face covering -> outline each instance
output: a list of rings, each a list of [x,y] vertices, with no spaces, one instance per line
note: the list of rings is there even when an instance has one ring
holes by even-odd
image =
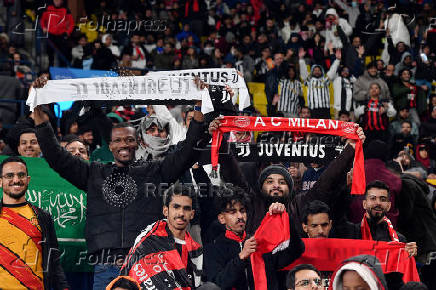
[[[169,139],[168,137],[164,139],[160,137],[153,136],[148,134],[143,134],[142,139],[145,145],[141,145],[136,152],[137,159],[142,158],[149,160],[150,158],[154,160],[162,157],[168,151],[169,147]]]

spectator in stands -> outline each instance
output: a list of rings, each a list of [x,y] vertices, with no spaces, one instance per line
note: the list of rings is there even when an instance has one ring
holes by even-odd
[[[284,55],[280,52],[274,53],[274,67],[266,73],[265,82],[265,92],[267,99],[267,112],[268,116],[273,116],[276,111],[278,99],[279,98],[278,93],[278,87],[281,75],[286,64],[283,63],[284,59]]]
[[[199,63],[198,60],[195,50],[193,47],[189,47],[186,52],[186,54],[183,58],[182,65],[182,69],[193,69],[198,68]]]
[[[325,76],[322,66],[316,64],[312,66],[309,75],[304,57],[306,52],[303,48],[299,52],[299,61],[300,75],[302,80],[308,88],[307,91],[307,104],[311,111],[311,115],[313,118],[330,119],[330,98],[329,85],[331,81],[333,81],[336,76],[336,71],[339,66],[341,58],[341,54],[340,50],[336,50],[336,59]]]
[[[256,239],[253,237],[247,239],[245,229],[247,218],[247,212],[249,204],[246,198],[246,193],[241,189],[237,187],[230,187],[226,188],[221,188],[222,192],[217,199],[218,220],[222,224],[226,226],[226,233],[220,236],[211,244],[205,250],[205,270],[208,280],[213,282],[222,289],[250,289],[254,288],[250,262],[249,259],[251,255],[256,249]],[[281,281],[282,276],[279,270],[293,262],[303,252],[304,246],[295,228],[293,223],[291,223],[291,231],[290,244],[295,245],[292,247],[288,246],[282,250],[272,254],[264,254],[268,256],[264,261],[268,261],[265,266],[269,276],[268,283],[271,287],[280,289],[280,285],[284,285],[285,281]],[[269,214],[276,214],[284,211],[284,205],[280,210],[276,204],[272,204],[269,208]],[[241,251],[242,242],[243,246]]]
[[[72,66],[76,68],[81,68],[90,69],[92,62],[92,58],[93,50],[92,45],[87,42],[87,38],[86,35],[83,35],[79,38],[78,45],[72,48]]]
[[[145,48],[144,47],[140,42],[140,35],[138,32],[134,32],[133,36],[131,37],[131,41],[128,46],[126,46],[123,50],[122,55],[126,54],[130,55],[132,66],[134,68],[141,69],[145,69],[147,63],[146,62],[147,53]]]
[[[349,23],[344,19],[339,17],[335,8],[330,8],[325,12],[326,26],[326,39],[325,50],[327,50],[328,44],[332,42],[333,48],[342,48],[343,44],[341,40],[336,31],[340,29],[336,27],[338,27],[339,25],[346,36],[350,36],[353,30]]]
[[[260,54],[262,56],[255,60],[255,66],[256,74],[255,81],[260,82],[265,82],[266,78],[266,75],[272,65],[271,52],[269,47],[264,47],[266,48],[263,48]]]
[[[318,200],[315,200],[305,206],[303,210],[304,214],[303,213],[302,226],[304,231],[309,238],[328,238],[332,227],[332,221],[330,217],[330,208],[324,203]]]
[[[416,68],[413,64],[413,61],[412,56],[409,52],[405,52],[402,56],[401,60],[396,66],[395,64],[395,69],[394,74],[401,77],[400,71],[401,72],[406,69],[409,70],[412,79],[416,72]]]
[[[419,144],[416,148],[416,160],[422,164],[429,174],[434,173],[436,173],[436,161],[430,158],[429,149],[427,145],[423,144]]]
[[[195,211],[193,208],[192,194],[194,189],[188,186],[183,186],[179,189],[170,189],[165,200],[163,208],[163,214],[166,219],[161,219],[147,226],[136,238],[121,270],[122,274],[130,276],[140,283],[141,287],[145,288],[151,285],[157,289],[182,287],[183,288],[192,288],[199,289],[201,282],[201,277],[203,265],[203,253],[201,245],[195,241],[187,230],[190,223],[194,217]],[[161,253],[162,254],[160,258],[163,264],[168,266],[169,271],[162,271],[156,274],[154,267],[146,267],[138,266],[146,263]],[[142,271],[137,271],[137,267],[141,267]],[[148,275],[149,279],[144,279]]]
[[[120,51],[117,45],[114,45],[112,35],[110,34],[104,34],[102,37],[102,44],[106,47],[110,49],[113,55],[117,58],[121,57],[120,56]]]
[[[413,155],[416,151],[416,143],[415,139],[411,134],[412,125],[410,121],[404,119],[401,123],[401,130],[400,134],[397,134],[393,136],[393,138],[390,143],[391,144],[391,148],[390,153],[391,151],[392,156],[397,156],[399,152],[405,149],[406,146],[410,151]]]
[[[371,141],[376,139],[380,140],[387,141],[389,137],[388,132],[389,118],[395,117],[396,113],[394,108],[390,102],[386,99],[384,95],[381,95],[381,89],[380,85],[376,81],[370,85],[369,94],[370,98],[367,102],[360,105],[354,110],[356,119],[361,118],[361,123],[365,131],[365,135],[367,136],[367,140]]]
[[[370,87],[373,83],[377,83],[380,88],[380,94],[382,97],[382,99],[387,99],[387,100],[391,99],[390,91],[386,83],[382,78],[378,76],[377,71],[377,67],[375,62],[372,62],[367,65],[367,68],[363,75],[359,77],[355,83],[353,97],[355,102],[359,105],[368,101],[369,97]]]
[[[156,47],[152,50],[152,54],[153,64],[156,70],[168,70],[172,68],[172,64],[175,58],[173,46],[171,43],[165,43],[163,47],[161,48]]]
[[[74,20],[71,13],[65,4],[63,0],[53,0],[53,5],[48,5],[42,16],[40,23],[44,34],[48,36],[47,43],[47,51],[49,58],[49,67],[54,66],[54,53],[58,55],[59,66],[62,67],[67,66],[71,58],[70,55],[70,48],[68,44],[69,38],[74,28]]]
[[[427,108],[427,101],[426,92],[411,82],[412,73],[409,69],[405,68],[399,72],[400,81],[394,84],[392,89],[394,98],[394,104],[397,109],[402,108],[409,108],[410,116],[413,122],[419,126],[421,122],[420,121],[420,116],[426,112]]]
[[[30,128],[22,130],[19,136],[19,142],[17,150],[20,156],[29,157],[40,157],[41,155],[41,150],[36,136],[36,132],[33,128]]]
[[[141,122],[139,132],[139,136],[140,140],[139,147],[135,153],[137,159],[150,160],[157,160],[161,159],[166,155],[170,145],[169,128],[169,122],[164,122],[159,118],[155,116],[147,116]]]
[[[409,121],[412,125],[410,134],[413,136],[415,142],[419,141],[418,140],[419,132],[418,126],[415,122],[414,123],[410,117],[409,109],[407,108],[399,109],[396,119],[390,123],[389,131],[391,136],[402,133],[401,132],[401,126],[403,121]]]
[[[361,255],[350,258],[344,261],[335,272],[332,277],[332,285],[333,290],[350,289],[364,289],[379,290],[388,289],[388,285],[380,265],[380,261],[375,256],[365,255]]]
[[[278,112],[282,113],[284,117],[297,117],[300,110],[304,103],[302,84],[299,79],[296,70],[294,66],[289,66],[288,71],[286,76],[280,80],[279,85],[279,91]]]
[[[58,243],[52,217],[48,212],[28,203],[25,196],[30,180],[26,163],[20,157],[8,157],[0,163],[0,186],[3,192],[2,202],[0,208],[0,239],[2,251],[2,258],[0,272],[2,287],[10,289],[15,289],[23,287],[30,289],[69,289],[60,261],[61,254],[58,248]]]
[[[142,228],[156,220],[160,215],[161,202],[154,192],[160,183],[171,183],[191,167],[197,157],[192,148],[203,138],[203,116],[200,111],[195,111],[194,120],[191,121],[186,140],[177,152],[169,155],[162,161],[147,162],[142,164],[134,163],[134,154],[138,146],[135,129],[130,124],[120,124],[112,129],[109,147],[115,159],[115,164],[88,163],[61,149],[49,124],[47,115],[39,107],[35,107],[34,117],[38,140],[47,162],[63,177],[79,188],[88,192],[87,211],[87,229],[86,234],[88,253],[95,255],[99,260],[95,267],[94,288],[99,289],[107,285],[119,272],[119,266],[123,263],[125,256]],[[41,78],[34,82],[34,87],[42,87],[48,80]],[[124,222],[121,227],[111,222],[116,220]],[[137,194],[151,189],[153,194]],[[145,183],[154,184],[152,189]],[[118,190],[123,190],[121,197]],[[109,267],[105,261],[110,261]],[[116,186],[121,183],[123,187]]]
[[[321,290],[322,288],[322,284],[321,275],[320,271],[316,269],[313,265],[309,264],[300,264],[295,267],[288,273],[286,286],[287,290],[300,290],[304,289]]]
[[[436,138],[436,106],[431,110],[430,115],[428,121],[421,124],[420,133],[420,137],[423,138],[429,137],[433,139],[435,136]]]
[[[339,68],[338,72],[339,76],[337,76],[333,82],[334,100],[334,107],[336,111],[336,119],[340,111],[344,111],[351,112],[354,110],[353,101],[353,86],[356,80],[356,79],[350,72],[349,68],[345,66]]]
[[[74,156],[76,156],[84,160],[89,160],[89,156],[88,151],[84,143],[78,138],[70,140],[65,146],[65,149],[69,152]]]
[[[386,83],[389,89],[390,94],[392,97],[393,93],[392,94],[393,85],[400,79],[394,74],[395,68],[396,67],[392,64],[387,64],[384,71],[380,76]]]

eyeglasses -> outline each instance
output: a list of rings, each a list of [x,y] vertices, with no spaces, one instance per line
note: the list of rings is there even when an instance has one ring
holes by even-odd
[[[307,287],[313,284],[311,283],[315,283],[317,287],[322,285],[322,280],[318,278],[314,278],[316,279],[306,279],[302,280],[295,284],[296,286],[301,287]]]
[[[27,177],[28,176],[27,173],[23,172],[20,172],[16,173],[7,173],[2,176],[3,178],[8,179],[10,180],[14,178],[15,174],[19,179],[23,179]]]

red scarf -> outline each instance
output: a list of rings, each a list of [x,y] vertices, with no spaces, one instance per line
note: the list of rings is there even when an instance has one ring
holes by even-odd
[[[409,100],[409,104],[410,108],[415,108],[416,106],[416,98],[417,90],[416,86],[412,85],[411,83],[407,83],[406,85],[410,90],[410,95],[414,96]]]
[[[404,250],[405,244],[398,242],[387,242],[363,240],[336,239],[324,238],[302,238],[305,245],[305,251],[302,256],[283,270],[289,270],[300,264],[312,264],[320,271],[325,271],[332,272],[336,270],[338,265],[343,261],[354,256],[366,254],[376,256],[380,262],[383,273],[399,272],[403,274],[403,281],[406,283],[410,281],[420,281],[416,267],[416,263],[414,257],[409,257],[408,253]]]
[[[362,240],[373,240],[368,222],[366,216],[364,216],[361,222],[361,228]],[[386,222],[388,226],[389,235],[391,239],[391,241],[394,241],[399,242],[399,238],[398,235],[394,229],[392,224],[390,220],[385,216],[382,220]]]
[[[361,140],[357,136],[355,123],[338,121],[337,120],[311,119],[288,118],[276,117],[257,117],[235,116],[226,116],[221,121],[221,126],[213,134],[211,153],[211,160],[214,172],[216,172],[218,163],[218,154],[224,133],[232,131],[293,131],[309,133],[327,134],[341,136],[350,139],[356,140],[352,188],[351,191],[352,194],[364,194],[366,182],[365,182],[364,159]]]
[[[289,215],[285,212],[283,213],[270,215],[268,212],[257,229],[254,236],[257,243],[256,251],[250,257],[254,281],[255,287],[256,290],[260,290],[267,289],[267,279],[264,261],[263,258],[263,254],[271,252],[284,241],[289,240],[290,234]]]
[[[233,232],[229,230],[226,230],[225,237],[231,240],[233,240],[239,243],[241,243],[245,240],[246,236],[246,232],[244,230],[243,236],[241,237],[237,235]]]

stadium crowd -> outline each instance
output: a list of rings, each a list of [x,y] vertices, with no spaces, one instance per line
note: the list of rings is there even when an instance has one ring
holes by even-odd
[[[32,6],[41,30],[48,35],[46,42],[49,66],[115,71],[122,75],[145,75],[150,71],[220,68],[235,68],[247,83],[261,83],[266,103],[266,111],[256,94],[252,96],[250,106],[242,111],[219,103],[214,112],[201,114],[201,101],[191,105],[135,105],[85,101],[77,102],[58,120],[52,106],[39,106],[17,119],[10,106],[0,104],[0,155],[9,155],[0,165],[3,199],[0,208],[0,288],[59,289],[325,289],[436,289],[436,97],[433,84],[436,78],[436,11],[432,0],[401,1],[313,0],[299,1],[251,0],[85,1],[86,19],[76,23],[64,0],[53,0],[42,10],[35,9],[46,1],[35,1]],[[231,148],[234,143],[267,144],[278,143],[331,145],[336,152],[329,162],[260,159],[247,161],[221,151],[218,176],[214,175],[207,143],[224,122],[220,115],[260,116],[311,119],[330,119],[354,123],[355,140],[338,137],[326,139],[324,135],[296,132],[229,132],[223,142]],[[92,274],[63,273],[52,217],[25,199],[30,180],[26,163],[21,157],[44,158],[52,169],[77,188],[87,193],[86,238],[88,254],[99,258]],[[325,241],[326,252],[332,248],[327,239],[348,239],[397,243],[419,275],[413,278],[403,269],[390,270],[390,264],[373,255],[352,255],[328,271],[315,262],[299,263],[314,243],[322,249],[323,244],[311,239]],[[24,95],[23,58],[5,32],[0,37],[0,59],[7,59],[1,70],[22,81],[12,94],[18,99]],[[366,186],[364,195],[352,195],[353,163],[358,142],[363,142]],[[50,77],[44,68],[31,87],[43,89]],[[284,234],[286,242],[271,248],[266,246]],[[220,87],[224,94],[237,97],[238,91],[228,87]],[[197,79],[196,86],[213,91],[213,87]],[[14,256],[21,263],[20,271],[11,266]],[[163,191],[159,185],[176,183]],[[119,29],[133,24],[134,30]]]

